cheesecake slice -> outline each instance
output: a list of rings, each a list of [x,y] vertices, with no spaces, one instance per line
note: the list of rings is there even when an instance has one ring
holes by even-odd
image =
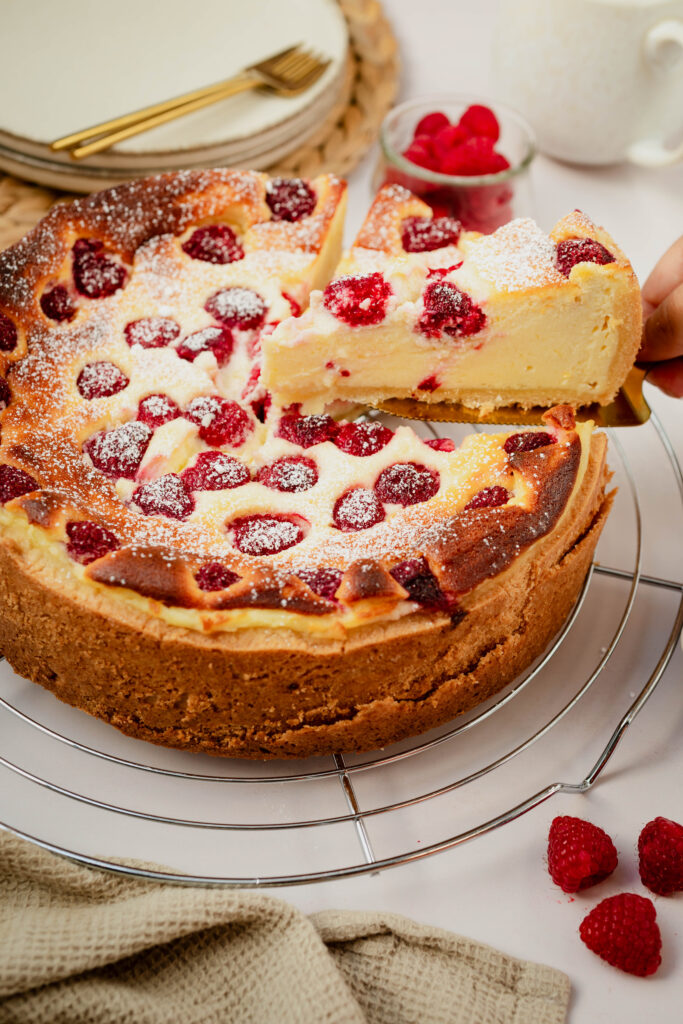
[[[359,234],[325,290],[312,293],[309,309],[302,316],[286,319],[263,342],[262,382],[278,405],[299,404],[303,411],[316,412],[337,399],[374,405],[391,398],[411,398],[429,402],[453,402],[484,410],[515,404],[525,408],[567,403],[575,407],[611,401],[629,373],[639,348],[642,323],[639,286],[630,263],[609,234],[577,210],[561,219],[548,236],[529,218],[513,220],[490,235],[464,231],[452,218],[433,218],[429,207],[400,186],[387,186],[380,191]]]

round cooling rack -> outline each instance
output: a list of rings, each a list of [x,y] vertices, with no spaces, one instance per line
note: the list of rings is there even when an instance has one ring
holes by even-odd
[[[618,493],[593,565],[573,611],[546,652],[524,674],[494,698],[441,729],[372,754],[335,756],[292,762],[231,761],[159,748],[118,734],[113,728],[67,706],[0,663],[0,828],[83,864],[124,874],[177,883],[253,887],[300,884],[369,873],[437,853],[502,826],[556,794],[585,792],[595,783],[624,734],[655,689],[673,653],[683,620],[683,560],[678,540],[683,522],[683,477],[667,435],[654,413],[647,425],[611,432],[609,459]],[[459,439],[472,428],[421,424],[416,429]],[[671,538],[662,537],[662,507]],[[666,551],[666,572],[658,568]]]

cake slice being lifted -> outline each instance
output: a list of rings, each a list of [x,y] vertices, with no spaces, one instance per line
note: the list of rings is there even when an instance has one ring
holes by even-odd
[[[324,291],[313,292],[309,309],[300,317],[284,320],[263,343],[263,383],[279,406],[299,403],[305,412],[317,412],[338,398],[374,406],[392,398],[415,398],[427,402],[451,402],[485,410],[515,404],[525,408],[563,403],[580,406],[611,401],[633,365],[641,338],[640,289],[631,265],[609,234],[577,210],[560,220],[548,236],[530,219],[513,220],[490,235],[463,231],[456,220],[432,217],[430,207],[395,184],[381,189],[356,240]]]

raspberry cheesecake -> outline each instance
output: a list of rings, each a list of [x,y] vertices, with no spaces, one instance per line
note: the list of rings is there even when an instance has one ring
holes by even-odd
[[[548,236],[530,219],[513,220],[488,236],[466,231],[451,217],[433,217],[429,207],[398,185],[381,189],[359,234],[325,291],[314,292],[306,315],[280,324],[264,344],[263,381],[281,404],[299,401],[308,412],[319,411],[334,398],[377,405],[391,398],[415,398],[425,402],[455,402],[482,409],[518,404],[525,408],[563,403],[579,406],[610,402],[624,381],[639,348],[642,323],[639,287],[631,266],[611,237],[577,210],[561,220]]]
[[[278,320],[305,305],[309,290],[329,278],[339,245],[344,188],[334,177],[284,181],[249,172],[201,171],[150,178],[55,208],[24,240],[0,256],[0,580],[0,649],[13,667],[66,701],[141,739],[190,750],[250,758],[286,757],[375,748],[443,723],[496,692],[539,654],[563,622],[583,582],[610,502],[605,493],[605,439],[563,405],[549,411],[543,430],[469,435],[458,448],[449,440],[424,440],[406,425],[393,430],[375,420],[348,422],[275,404],[259,379],[260,350]]]

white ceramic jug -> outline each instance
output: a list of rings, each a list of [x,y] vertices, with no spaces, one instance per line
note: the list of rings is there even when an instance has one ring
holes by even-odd
[[[501,0],[493,59],[500,96],[525,115],[537,132],[540,148],[550,155],[578,163],[602,164],[625,160],[649,166],[667,165],[683,159],[680,134],[683,129],[683,0]],[[668,147],[665,142],[678,136],[679,145]]]

